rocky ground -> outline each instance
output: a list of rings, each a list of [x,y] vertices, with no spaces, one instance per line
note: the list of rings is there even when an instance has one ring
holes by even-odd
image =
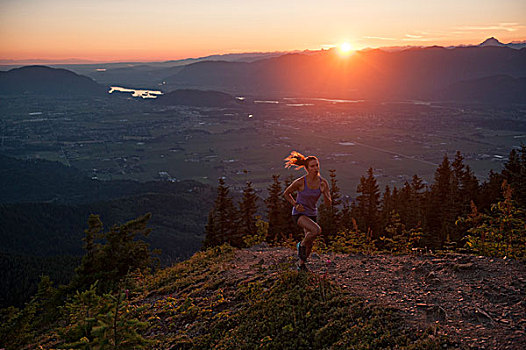
[[[410,324],[422,329],[436,326],[437,333],[445,334],[456,340],[464,347],[478,349],[526,349],[526,264],[514,260],[451,254],[442,256],[426,255],[393,256],[389,255],[339,254],[312,254],[308,265],[311,271],[321,277],[330,279],[353,295],[374,303],[397,309]],[[264,244],[248,249],[237,251],[232,268],[224,272],[239,280],[258,279],[262,270],[269,278],[277,274],[275,266],[295,261],[294,251],[286,248],[269,247]]]

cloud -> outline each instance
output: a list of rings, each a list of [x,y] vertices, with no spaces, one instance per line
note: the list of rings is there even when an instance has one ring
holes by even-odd
[[[525,26],[518,24],[520,23],[498,23],[500,24],[482,25],[470,25],[457,27],[455,28],[456,30],[465,31],[502,31],[513,32],[519,30],[519,29],[524,27]]]
[[[421,39],[424,37],[421,35],[417,35],[405,34],[406,39],[407,38],[414,39]]]
[[[402,41],[420,41],[425,42],[432,41],[435,39],[427,38],[403,38]]]
[[[379,40],[394,41],[399,39],[387,37],[370,36],[366,36],[363,38],[368,39]]]
[[[405,37],[400,40],[405,41],[421,41],[423,42],[435,40],[435,39],[427,37],[422,36],[424,35],[405,34]],[[423,32],[422,34],[424,34]]]

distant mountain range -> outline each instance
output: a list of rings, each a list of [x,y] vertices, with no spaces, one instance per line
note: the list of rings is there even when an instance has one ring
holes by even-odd
[[[52,68],[45,66],[27,66],[13,69],[6,72],[0,72],[0,94],[8,95],[17,94],[44,95],[100,95],[106,93],[106,88],[88,77],[80,75],[68,70]]]
[[[37,61],[41,64],[56,68],[61,68],[73,71],[78,74],[85,75],[104,85],[125,85],[137,87],[153,89],[158,88],[158,84],[166,77],[174,74],[186,65],[198,62],[214,60],[218,60],[232,62],[250,62],[262,59],[281,56],[290,52],[267,52],[257,53],[237,53],[205,56],[196,58],[189,58],[177,60],[172,60],[160,62],[116,62],[100,63],[83,61],[78,59],[72,59],[59,63],[55,63],[49,60],[26,60],[22,61],[4,60],[0,60],[0,65],[4,65],[4,69],[18,68],[22,65],[30,65]]]
[[[166,94],[156,102],[162,104],[204,106],[228,106],[236,102],[232,95],[316,97],[391,100],[410,99],[496,103],[524,103],[525,90],[523,80],[526,76],[526,48],[519,48],[520,43],[503,44],[493,37],[476,46],[448,48],[440,47],[411,48],[399,51],[369,50],[358,51],[347,57],[341,57],[336,49],[284,54],[256,60],[251,59],[267,57],[263,54],[227,56],[231,61],[219,60],[206,60],[183,65],[164,66],[160,68],[147,65],[124,66],[96,73],[104,74],[117,84],[122,79],[129,82],[142,82],[140,86],[119,84],[126,87],[141,88],[148,86],[163,90]],[[57,69],[41,66],[28,66],[0,73],[0,94],[35,94],[104,95],[107,90],[93,80],[64,69]],[[230,95],[219,95],[218,90]],[[195,90],[213,90],[205,93]]]
[[[507,44],[502,43],[497,39],[493,37],[487,39],[486,40],[477,46],[482,47],[494,46],[503,47],[507,47],[515,49],[521,49],[526,47],[526,41],[516,42],[511,42]]]
[[[173,88],[214,89],[236,94],[343,97],[357,99],[416,99],[435,100],[441,97],[447,97],[444,91],[460,82],[500,75],[506,75],[515,79],[526,77],[526,49],[515,49],[485,45],[481,47],[466,47],[450,49],[439,47],[416,48],[395,52],[387,52],[380,50],[374,50],[357,52],[347,58],[342,58],[334,49],[309,55],[293,54],[248,63],[215,61],[201,62],[185,66],[182,70],[164,80],[168,89]]]

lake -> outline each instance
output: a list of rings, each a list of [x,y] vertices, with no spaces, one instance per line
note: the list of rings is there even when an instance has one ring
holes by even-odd
[[[154,99],[163,94],[162,91],[156,90],[148,90],[136,89],[121,87],[115,86],[111,86],[109,91],[107,92],[111,94],[115,91],[129,93],[131,93],[133,98],[134,97],[140,97],[144,99],[148,99],[149,98]]]

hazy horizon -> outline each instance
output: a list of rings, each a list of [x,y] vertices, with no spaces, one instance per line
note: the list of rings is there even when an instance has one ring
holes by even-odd
[[[0,60],[20,62],[26,60],[60,62],[76,60],[80,63],[117,62],[154,62],[222,54],[260,52],[280,52],[318,50],[348,44],[352,50],[398,46],[452,46],[477,44],[492,36],[504,43],[526,40],[526,2],[518,0],[503,0],[430,1],[423,5],[415,0],[406,0],[395,4],[385,0],[365,2],[330,0],[321,4],[315,1],[271,1],[263,3],[248,3],[238,0],[190,2],[161,0],[152,5],[137,1],[114,0],[110,2],[99,3],[82,0],[71,1],[59,0],[5,0],[0,3]]]
[[[310,51],[319,51],[333,49],[341,49],[337,46],[321,48],[317,50],[310,49],[283,51],[258,51],[246,52],[224,53],[210,53],[204,56],[199,56],[157,60],[140,60],[136,59],[120,60],[114,60],[110,61],[104,60],[91,60],[75,57],[59,59],[41,58],[30,58],[17,60],[15,59],[4,59],[0,58],[0,65],[49,64],[97,64],[120,63],[159,63],[172,61],[189,60],[195,60],[213,56],[269,54],[276,53],[281,54],[294,53],[298,53]],[[462,47],[477,46],[489,38],[490,37],[479,40],[479,42],[469,43],[464,43],[456,45],[438,45],[431,43],[427,45],[384,46],[378,47],[368,47],[352,50],[355,51],[359,51],[377,49],[391,50],[395,48],[404,49],[414,48],[418,47],[422,48],[434,46],[449,47]],[[503,44],[526,44],[526,40],[503,41],[496,37],[491,36]]]

